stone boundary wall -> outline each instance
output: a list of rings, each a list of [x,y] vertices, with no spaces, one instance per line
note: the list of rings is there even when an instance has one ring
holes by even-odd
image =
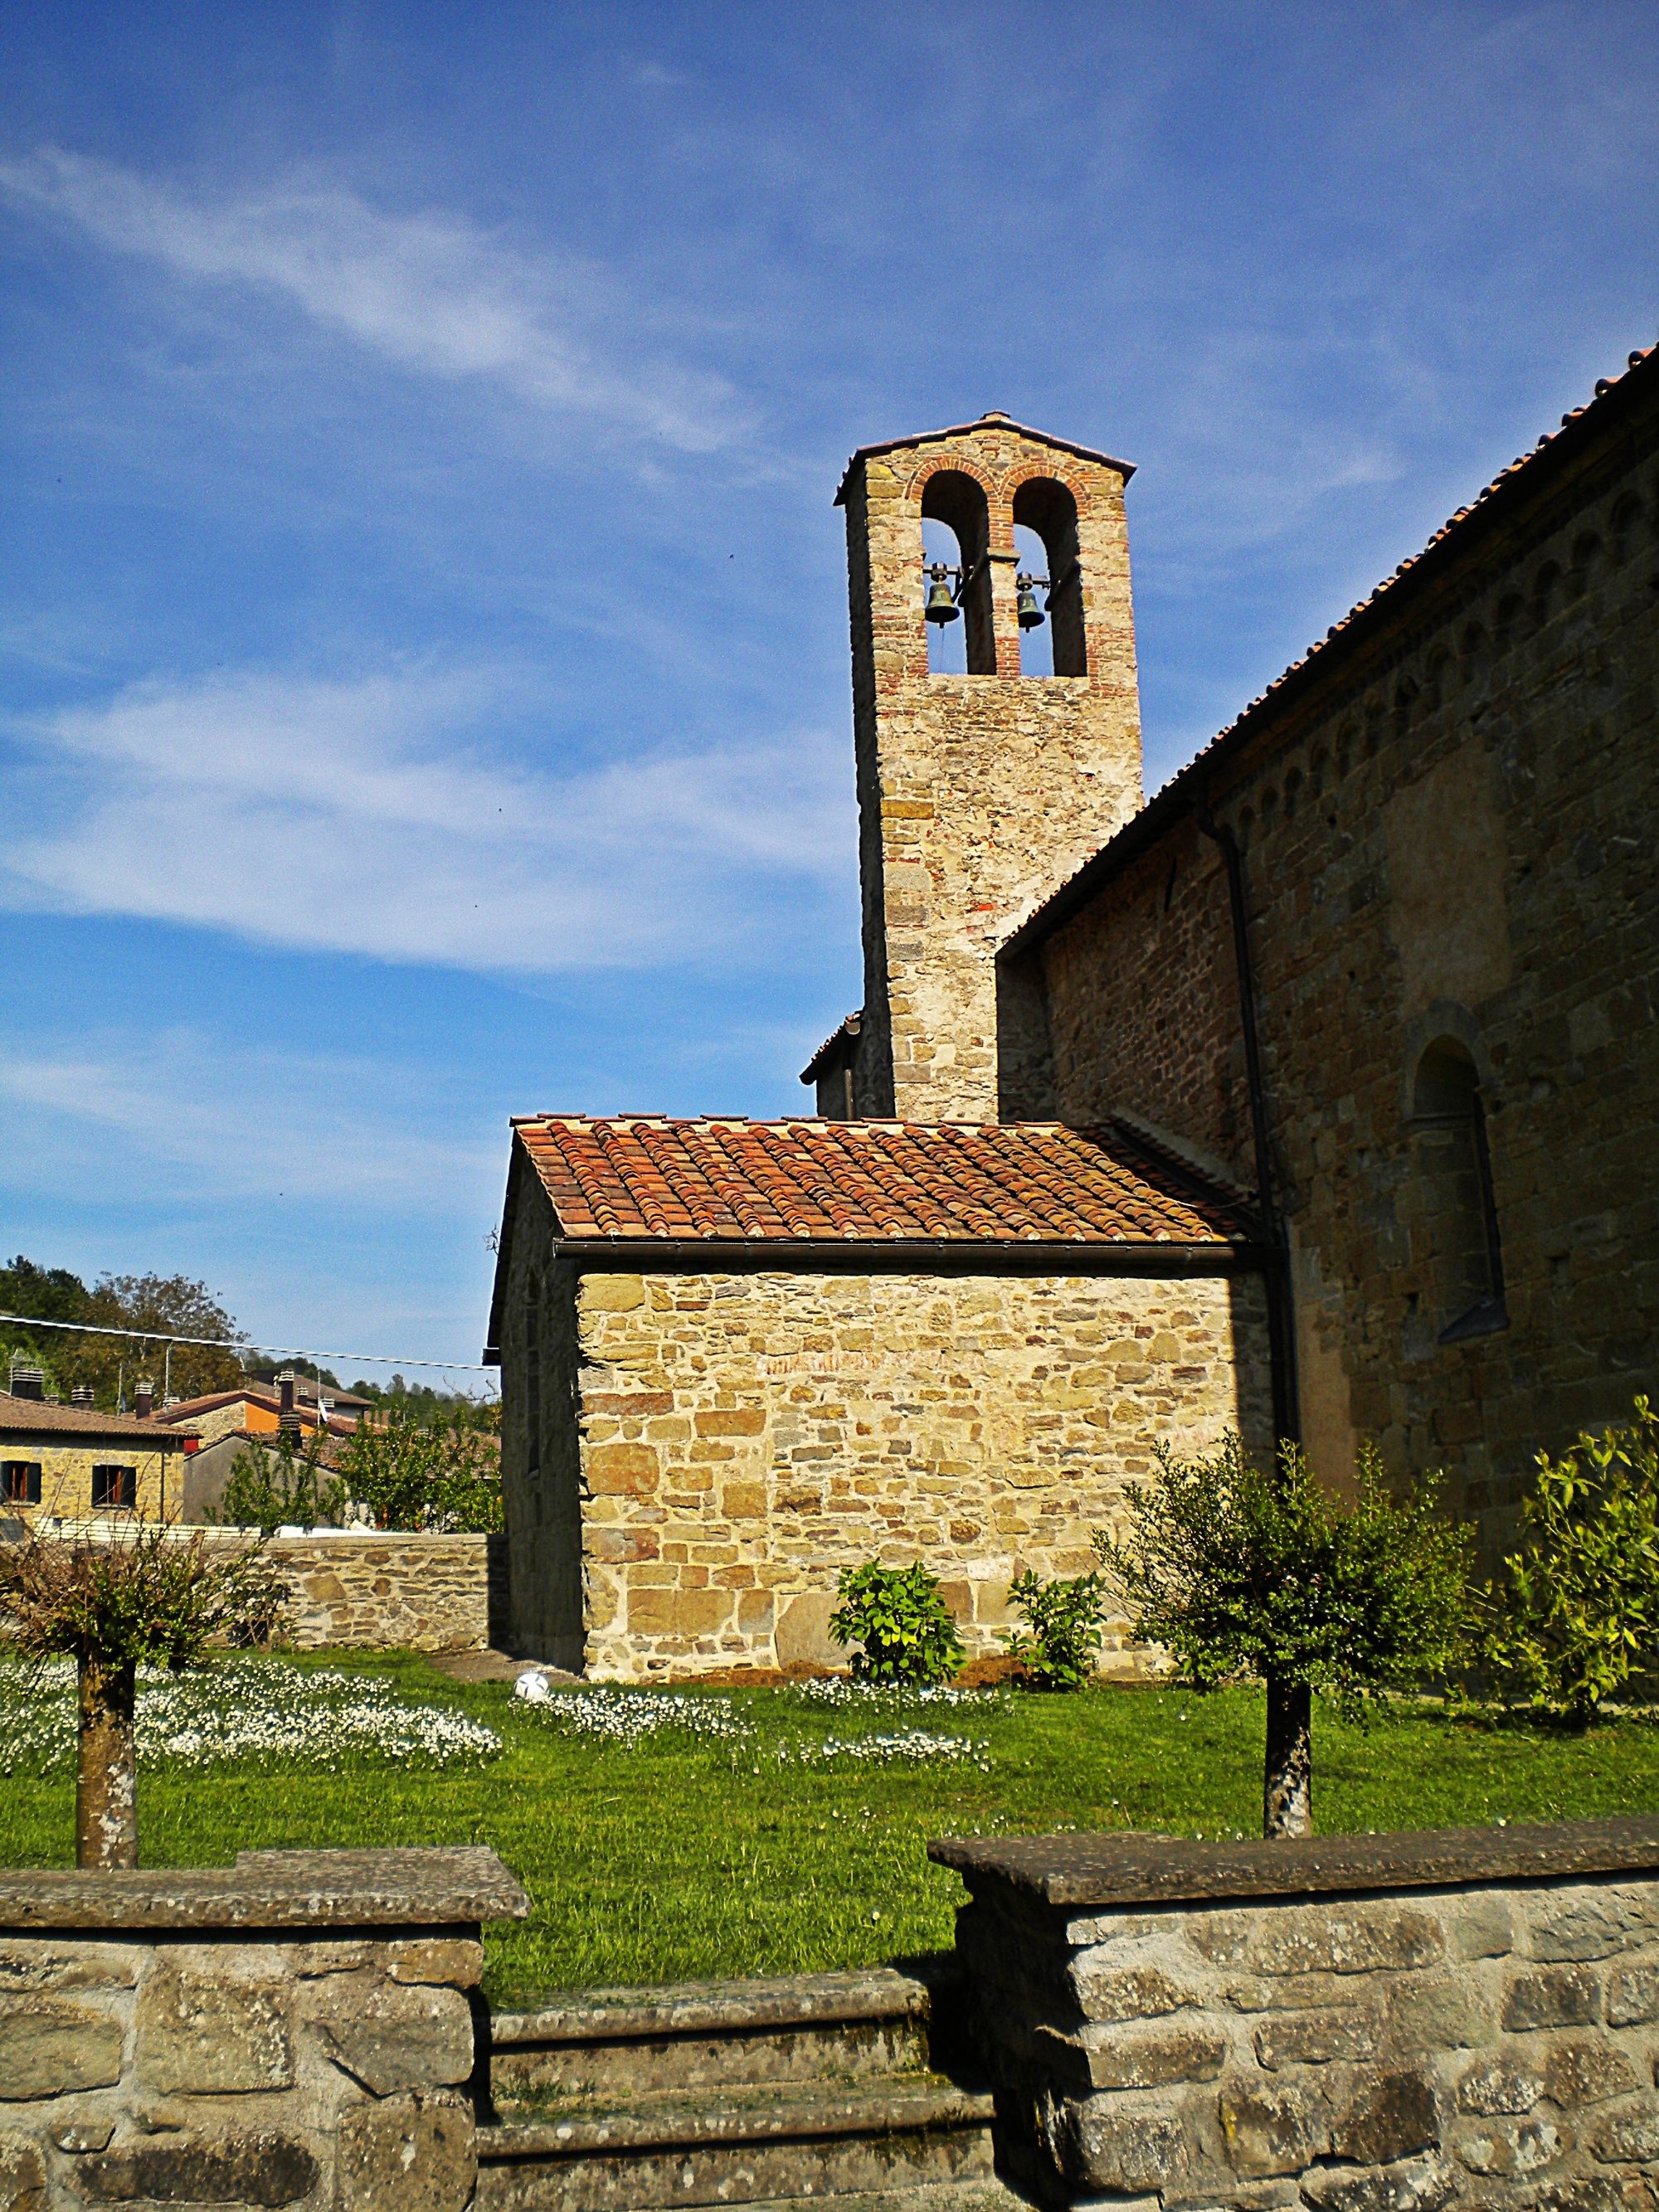
[[[1015,2169],[1045,2199],[1060,2204],[1101,2201],[1246,2212],[1305,2205],[1313,2212],[1635,2212],[1653,2203],[1649,2178],[1659,2171],[1659,1820],[1643,1819],[1209,1847],[1163,1838],[1091,1836],[940,1842],[929,1856],[962,1872],[973,1899],[958,1917],[957,1945]]]
[[[507,1640],[509,1599],[507,1537],[472,1533],[446,1534],[358,1529],[350,1531],[317,1530],[295,1537],[276,1536],[266,1547],[266,1556],[286,1589],[292,1644],[302,1650],[338,1647],[453,1652],[483,1650]],[[250,1540],[247,1531],[213,1525],[205,1531],[212,1542],[235,1546]],[[64,1534],[97,1540],[109,1532],[106,1522],[64,1523]],[[189,1523],[170,1525],[182,1539],[200,1532]],[[0,1522],[0,1540],[7,1540],[6,1524]]]
[[[0,2205],[21,2212],[116,2202],[293,2208],[293,2212],[461,2212],[473,2194],[477,2168],[472,2087],[483,1918],[524,1916],[529,1901],[490,1850],[467,1850],[242,1853],[233,1869],[114,1875],[28,1871],[0,1875]]]

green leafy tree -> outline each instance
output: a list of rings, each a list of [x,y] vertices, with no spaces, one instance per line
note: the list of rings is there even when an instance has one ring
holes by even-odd
[[[1486,1658],[1500,1683],[1518,1692],[1538,1711],[1576,1730],[1593,1723],[1603,1704],[1653,1670],[1659,1644],[1659,1423],[1644,1396],[1635,1399],[1632,1425],[1578,1437],[1576,1447],[1555,1462],[1540,1451],[1533,1488],[1522,1504],[1522,1546],[1504,1561],[1505,1578],[1487,1589]]]
[[[1100,1571],[1045,1583],[1029,1569],[1012,1580],[1009,1597],[1027,1625],[1003,1637],[1011,1656],[1027,1663],[1047,1688],[1067,1691],[1081,1689],[1092,1675],[1102,1638],[1101,1617],[1106,1594],[1106,1578]]]
[[[214,1521],[241,1527],[257,1527],[268,1537],[282,1526],[313,1527],[324,1522],[339,1526],[349,1504],[348,1485],[320,1462],[325,1434],[317,1430],[297,1453],[292,1437],[284,1433],[274,1446],[252,1442],[235,1455]]]
[[[1200,1691],[1242,1678],[1264,1683],[1267,1706],[1263,1832],[1267,1838],[1311,1833],[1312,1692],[1317,1688],[1353,1716],[1377,1692],[1411,1686],[1456,1664],[1467,1638],[1469,1534],[1438,1511],[1439,1478],[1431,1477],[1404,1502],[1391,1497],[1376,1449],[1361,1449],[1357,1500],[1345,1506],[1320,1486],[1302,1450],[1286,1443],[1272,1474],[1249,1461],[1237,1435],[1229,1434],[1212,1457],[1182,1463],[1162,1445],[1151,1483],[1127,1487],[1128,1530],[1122,1541],[1097,1532],[1093,1541],[1109,1576],[1134,1610],[1133,1633],[1170,1650],[1185,1680]]]
[[[937,1580],[918,1562],[906,1569],[890,1569],[874,1561],[841,1572],[837,1586],[842,1602],[830,1620],[830,1632],[842,1645],[862,1644],[853,1655],[852,1671],[857,1678],[886,1683],[924,1683],[947,1680],[963,1665],[964,1651]]]
[[[158,1384],[166,1372],[175,1397],[186,1398],[234,1387],[243,1374],[238,1353],[200,1345],[174,1345],[169,1353],[163,1340],[170,1335],[242,1340],[235,1321],[204,1284],[181,1275],[103,1275],[91,1290],[69,1269],[46,1268],[19,1254],[0,1273],[0,1310],[47,1321],[141,1332],[137,1338],[75,1333],[58,1328],[29,1331],[26,1322],[0,1324],[0,1350],[43,1367],[58,1392],[88,1384],[99,1406],[113,1408],[123,1369],[130,1386],[141,1365],[150,1365]]]
[[[181,1672],[199,1662],[210,1642],[267,1643],[280,1624],[284,1595],[256,1547],[210,1548],[204,1531],[181,1540],[157,1523],[95,1541],[31,1534],[21,1542],[0,1547],[0,1637],[27,1658],[70,1655],[77,1664],[76,1865],[101,1870],[137,1867],[138,1846],[135,1724],[137,1668],[149,1663]]]
[[[423,1419],[411,1408],[396,1404],[359,1424],[339,1453],[337,1467],[353,1499],[368,1506],[377,1528],[444,1532],[500,1530],[503,1524],[498,1440],[447,1410]]]

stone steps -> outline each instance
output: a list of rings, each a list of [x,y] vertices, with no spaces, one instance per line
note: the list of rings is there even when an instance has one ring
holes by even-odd
[[[491,2021],[491,2122],[479,2129],[477,2212],[667,2212],[667,2208],[740,2204],[757,2212],[829,2203],[836,2212],[1017,2212],[1022,2203],[995,2175],[990,2095],[937,2068],[932,2044],[933,1990],[922,1977],[880,1969],[766,1981],[558,1994],[534,2009],[498,2015]]]

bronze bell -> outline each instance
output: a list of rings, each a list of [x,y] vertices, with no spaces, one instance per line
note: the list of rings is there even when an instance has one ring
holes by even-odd
[[[1017,576],[1017,620],[1021,629],[1030,629],[1040,626],[1045,619],[1044,612],[1038,605],[1032,575],[1022,574]]]
[[[925,607],[925,618],[930,623],[944,625],[958,618],[959,610],[954,602],[946,578],[949,572],[943,564],[936,564],[927,571],[932,580]]]

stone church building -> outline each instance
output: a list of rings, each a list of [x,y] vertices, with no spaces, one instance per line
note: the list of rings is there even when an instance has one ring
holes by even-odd
[[[1159,1438],[1195,1452],[1237,1426],[1257,1451],[1297,1434],[1338,1486],[1369,1434],[1400,1471],[1446,1465],[1458,1506],[1500,1541],[1528,1459],[1656,1384],[1655,622],[1659,599],[1659,354],[1640,357],[1487,489],[1145,805],[1121,462],[998,416],[860,451],[846,475],[866,998],[807,1068],[817,1115],[775,1123],[544,1113],[515,1121],[488,1349],[503,1366],[504,1459],[517,1648],[600,1677],[646,1678],[825,1656],[836,1571],[875,1555],[937,1572],[971,1650],[995,1649],[1014,1572],[1075,1573]],[[966,673],[929,672],[922,522],[949,529]],[[1054,673],[1022,675],[1021,616],[1045,615]],[[1023,525],[1044,547],[1041,600],[1019,575],[1013,531]]]

